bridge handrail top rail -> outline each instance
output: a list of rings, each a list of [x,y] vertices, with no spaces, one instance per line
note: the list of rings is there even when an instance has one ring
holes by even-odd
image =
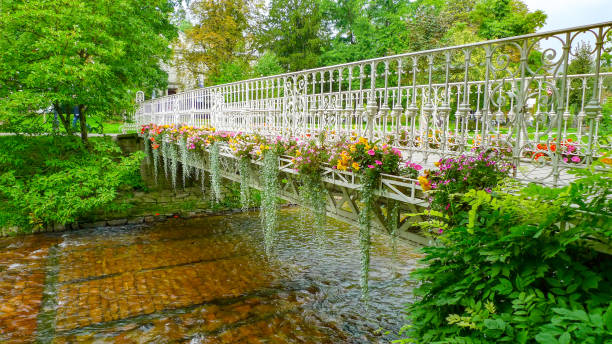
[[[260,79],[248,79],[231,83],[218,85],[184,91],[176,94],[163,96],[152,99],[145,100],[142,104],[173,98],[180,95],[194,93],[198,91],[221,87],[222,86],[233,85],[249,81],[258,80]],[[525,79],[534,80],[548,80],[562,77],[566,77],[569,79],[574,79],[594,77],[596,73],[582,73],[584,74],[552,75],[538,75],[527,77]],[[452,81],[454,82],[442,83],[432,83],[431,85],[426,83],[421,84],[407,85],[400,86],[401,89],[411,88],[415,87],[418,88],[452,86],[460,86],[466,83],[463,81]],[[520,80],[520,77],[515,77],[513,78],[494,78],[489,80],[489,83],[493,83],[503,81],[507,81]],[[361,90],[350,90],[334,91],[333,93],[363,92],[371,90],[369,88],[365,88]],[[467,82],[471,85],[486,84],[486,80],[472,80]],[[612,72],[601,72],[598,74],[600,78],[612,77]],[[283,97],[269,97],[257,100],[264,100],[279,99]],[[383,86],[377,86],[374,90],[382,90],[386,88]],[[319,96],[322,94],[318,93],[316,94],[309,94],[304,96]],[[389,89],[396,89],[397,85],[390,87],[386,87]],[[204,111],[208,111],[211,109],[201,109]],[[242,103],[246,101],[238,101]]]
[[[410,52],[362,60],[340,64],[332,65],[285,73],[249,79],[228,83],[210,86],[199,89],[206,90],[250,82],[285,77],[291,77],[296,75],[320,72],[358,65],[375,63],[386,60],[416,56],[428,55],[434,53],[473,47],[483,46],[507,42],[511,42],[521,40],[538,37],[546,38],[560,34],[574,32],[585,32],[594,29],[612,26],[612,21],[606,21],[604,22],[548,31],[544,32],[528,34],[478,42],[464,44],[454,46],[437,48],[414,52]],[[165,96],[155,99],[160,99],[171,96]],[[191,91],[179,93],[177,94],[183,94]]]

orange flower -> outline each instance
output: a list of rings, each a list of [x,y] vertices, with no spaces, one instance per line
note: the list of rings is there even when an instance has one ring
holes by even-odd
[[[612,158],[606,157],[601,159],[601,162],[608,165],[612,165]]]

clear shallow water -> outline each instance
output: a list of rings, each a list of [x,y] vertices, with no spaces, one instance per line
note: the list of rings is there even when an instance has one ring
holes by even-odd
[[[373,232],[371,262],[369,303],[361,302],[358,230],[330,219],[326,228],[315,232],[309,216],[295,208],[282,210],[274,254],[266,258],[258,214],[252,213],[184,220],[172,220],[149,227],[104,228],[53,235],[46,234],[17,238],[0,239],[0,342],[50,342],[171,343],[386,343],[393,339],[403,323],[403,305],[411,299],[411,283],[408,276],[420,256],[415,248],[399,241],[396,258],[392,253],[389,236]]]

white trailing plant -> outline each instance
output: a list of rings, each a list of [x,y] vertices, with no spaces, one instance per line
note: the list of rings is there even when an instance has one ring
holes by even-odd
[[[158,179],[158,175],[159,155],[159,147],[158,149],[154,149],[152,150],[153,162],[153,166],[152,166],[154,174],[154,179],[157,184]]]
[[[214,142],[211,146],[209,150],[210,158],[210,169],[211,183],[211,187],[215,201],[218,202],[221,200],[220,162],[220,149],[219,142]]]
[[[162,156],[164,167],[164,173],[166,177],[167,181],[170,177],[170,155],[171,143],[161,140],[160,145],[161,150],[162,148]]]
[[[399,222],[399,203],[395,200],[391,200],[389,204],[389,212],[388,217],[389,221],[388,226],[390,234],[392,251],[392,257],[395,263],[398,260],[397,253],[398,224]],[[398,273],[394,269],[394,273]]]
[[[250,180],[250,172],[249,168],[250,164],[250,159],[247,157],[243,157],[239,160],[240,186],[240,202],[242,210],[246,211],[250,207],[251,203],[250,196],[250,190],[249,186]]]
[[[190,168],[188,164],[188,154],[186,137],[183,137],[178,140],[178,143],[180,151],[180,158],[182,165],[182,178],[183,188],[185,188],[186,184],[186,179],[189,177],[190,173]]]
[[[278,197],[279,193],[278,176],[279,172],[278,161],[278,155],[274,152],[269,150],[264,153],[262,172],[262,177],[261,212],[261,218],[264,237],[264,241],[266,252],[269,255],[272,251],[276,235],[275,231],[277,223]]]
[[[304,174],[306,175],[301,175],[301,179],[302,185],[300,189],[303,202],[307,207],[311,209],[315,219],[315,235],[319,236],[326,223],[326,201],[327,191],[323,185],[319,175]]]
[[[363,182],[361,192],[361,198],[362,208],[359,215],[359,236],[361,268],[360,285],[362,292],[362,298],[367,301],[369,294],[369,286],[368,286],[370,262],[371,232],[371,217],[374,200],[374,191],[377,178],[364,174],[362,177]]]
[[[166,144],[169,148],[169,155],[171,166],[171,178],[173,189],[177,190],[176,189],[177,179],[179,158],[178,155],[178,151],[177,146],[171,143]]]
[[[143,135],[144,149],[145,151],[146,163],[149,164],[151,163],[151,144],[150,137],[148,133],[149,132],[144,132]]]

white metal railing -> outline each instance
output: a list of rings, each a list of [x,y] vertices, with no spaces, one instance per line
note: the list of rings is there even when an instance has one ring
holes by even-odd
[[[605,88],[612,80],[612,73],[601,71],[605,39],[612,29],[612,21],[588,26],[391,56],[213,86],[140,102],[135,121],[140,124],[182,124],[196,126],[212,126],[220,130],[259,133],[263,135],[308,136],[324,131],[333,136],[355,133],[374,139],[387,140],[400,149],[413,161],[429,162],[440,157],[469,152],[474,145],[509,148],[518,172],[517,178],[557,184],[565,177],[567,168],[587,166],[611,146],[607,139],[599,136],[599,127],[603,119],[601,105],[609,91]],[[569,75],[566,71],[579,43],[586,38],[596,43],[590,52],[594,69],[589,74]],[[539,51],[539,44],[545,40],[557,43],[557,47]]]

